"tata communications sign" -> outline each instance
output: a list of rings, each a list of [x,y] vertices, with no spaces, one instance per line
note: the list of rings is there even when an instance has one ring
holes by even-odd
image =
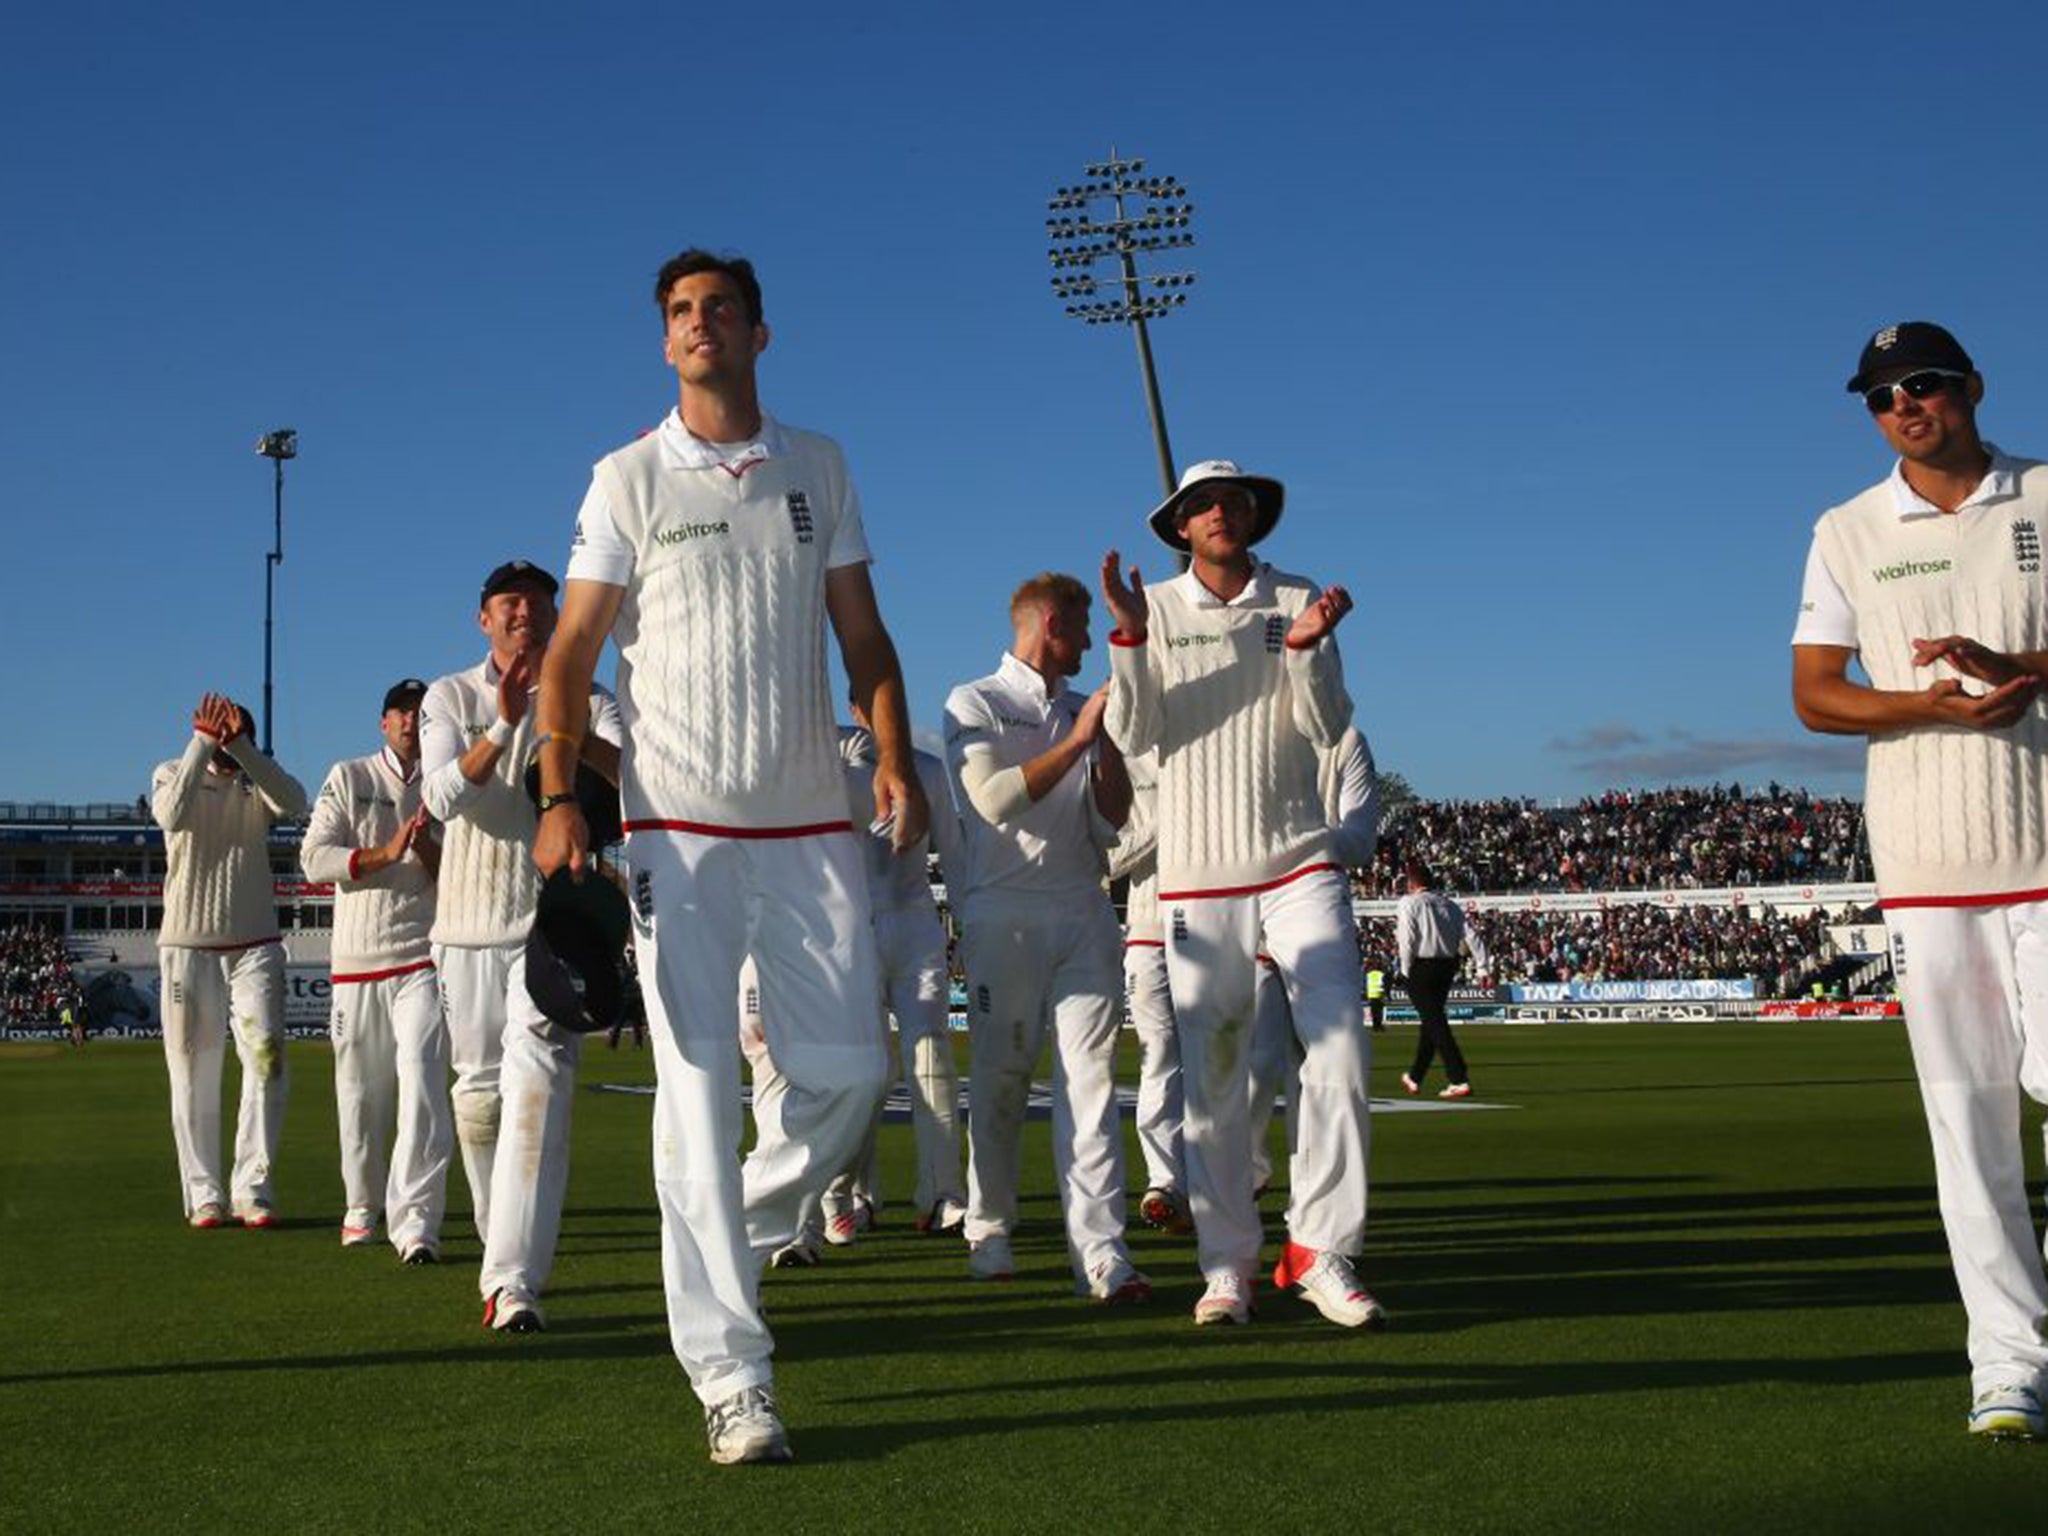
[[[1753,978],[1734,979],[1578,981],[1513,985],[1505,988],[1510,1001],[1517,1003],[1676,1002],[1750,1000],[1757,996]]]

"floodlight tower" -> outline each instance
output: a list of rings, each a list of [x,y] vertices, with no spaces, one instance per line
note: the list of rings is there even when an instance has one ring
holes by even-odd
[[[267,756],[273,752],[273,672],[274,571],[282,562],[282,504],[285,461],[296,457],[298,450],[297,432],[292,429],[279,429],[262,435],[256,446],[256,453],[272,460],[274,465],[274,547],[266,553],[262,749]]]
[[[1170,176],[1145,176],[1143,159],[1121,159],[1113,146],[1107,160],[1085,166],[1087,183],[1057,189],[1048,202],[1047,228],[1054,295],[1067,301],[1064,312],[1089,324],[1126,324],[1134,329],[1158,461],[1166,494],[1175,490],[1176,477],[1146,324],[1183,305],[1196,276],[1190,271],[1140,274],[1135,258],[1195,244],[1188,227],[1194,209],[1181,182]],[[1114,260],[1117,271],[1098,276],[1090,269],[1097,263]],[[1090,207],[1107,201],[1106,217],[1097,217]]]

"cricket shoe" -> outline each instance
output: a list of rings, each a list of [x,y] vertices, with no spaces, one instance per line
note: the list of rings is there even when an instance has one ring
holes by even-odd
[[[851,1210],[827,1218],[824,1231],[824,1241],[833,1246],[851,1246],[857,1239],[861,1229],[857,1216]]]
[[[1206,1289],[1193,1308],[1194,1321],[1197,1327],[1249,1324],[1253,1309],[1251,1298],[1252,1283],[1232,1270],[1219,1270],[1206,1276]]]
[[[1399,1079],[1402,1087],[1406,1093],[1412,1096],[1420,1093],[1421,1089],[1420,1083],[1408,1073],[1404,1072]]]
[[[2017,1382],[1990,1388],[1974,1398],[1968,1421],[1969,1433],[1993,1438],[2037,1440],[2048,1439],[2048,1420],[2040,1396],[2034,1388]]]
[[[1436,1096],[1443,1100],[1454,1100],[1470,1097],[1473,1091],[1469,1082],[1449,1084]]]
[[[1342,1326],[1377,1330],[1385,1325],[1385,1310],[1358,1281],[1350,1258],[1330,1250],[1319,1251],[1288,1241],[1272,1278],[1277,1289],[1299,1288],[1304,1299],[1310,1302],[1326,1319]]]
[[[543,1331],[546,1325],[544,1314],[537,1300],[521,1287],[510,1286],[500,1288],[486,1301],[482,1325],[489,1330],[522,1334]]]
[[[801,1236],[775,1250],[769,1258],[770,1267],[780,1269],[815,1267],[821,1262],[821,1255],[815,1243],[809,1236]]]
[[[792,1453],[771,1390],[764,1386],[747,1387],[706,1408],[706,1430],[711,1462],[722,1465],[791,1461]]]
[[[998,1233],[970,1243],[968,1270],[971,1277],[978,1280],[1008,1280],[1014,1276],[1015,1265],[1008,1237]]]
[[[194,1209],[188,1218],[189,1225],[195,1229],[212,1230],[226,1226],[230,1219],[227,1209],[219,1202],[206,1202]]]
[[[930,1210],[918,1217],[916,1226],[919,1233],[940,1233],[957,1231],[964,1223],[967,1212],[965,1204],[951,1196],[943,1196],[934,1203]]]
[[[1101,1261],[1091,1268],[1086,1281],[1077,1286],[1077,1290],[1099,1304],[1111,1306],[1151,1302],[1153,1294],[1149,1278],[1120,1256]]]
[[[276,1220],[270,1205],[259,1202],[253,1202],[236,1211],[236,1220],[245,1228],[253,1230],[262,1230],[271,1227]]]
[[[425,1241],[416,1241],[405,1248],[400,1256],[402,1264],[411,1267],[418,1267],[436,1265],[441,1261],[438,1249],[433,1243]]]
[[[376,1218],[374,1213],[366,1209],[352,1208],[344,1216],[340,1230],[340,1242],[343,1247],[368,1246],[376,1242]]]
[[[1140,1217],[1149,1225],[1174,1235],[1187,1235],[1193,1231],[1193,1225],[1184,1202],[1177,1191],[1169,1187],[1154,1187],[1145,1191],[1139,1206]]]
[[[879,1228],[880,1224],[878,1208],[874,1201],[864,1194],[857,1194],[854,1199],[852,1213],[857,1233],[865,1233]]]

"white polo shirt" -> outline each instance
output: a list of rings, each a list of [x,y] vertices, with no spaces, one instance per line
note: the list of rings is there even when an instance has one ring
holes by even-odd
[[[983,817],[968,794],[962,776],[971,764],[994,771],[1017,767],[1047,751],[1071,734],[1084,701],[1058,679],[1050,689],[1037,671],[1006,652],[995,673],[952,689],[945,706],[946,766],[962,830],[963,848],[960,905],[971,920],[976,906],[1007,897],[1054,901],[1100,897],[1106,866],[1104,851],[1116,836],[1094,809],[1092,778],[1095,754],[1091,747],[1044,797],[998,825]]]

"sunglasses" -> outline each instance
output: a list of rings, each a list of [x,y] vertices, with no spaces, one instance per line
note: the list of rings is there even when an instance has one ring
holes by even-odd
[[[1899,391],[1915,400],[1925,400],[1948,389],[1951,381],[1965,379],[1967,374],[1944,369],[1925,369],[1911,374],[1893,383],[1877,386],[1863,392],[1865,404],[1872,415],[1883,415],[1895,409]]]

